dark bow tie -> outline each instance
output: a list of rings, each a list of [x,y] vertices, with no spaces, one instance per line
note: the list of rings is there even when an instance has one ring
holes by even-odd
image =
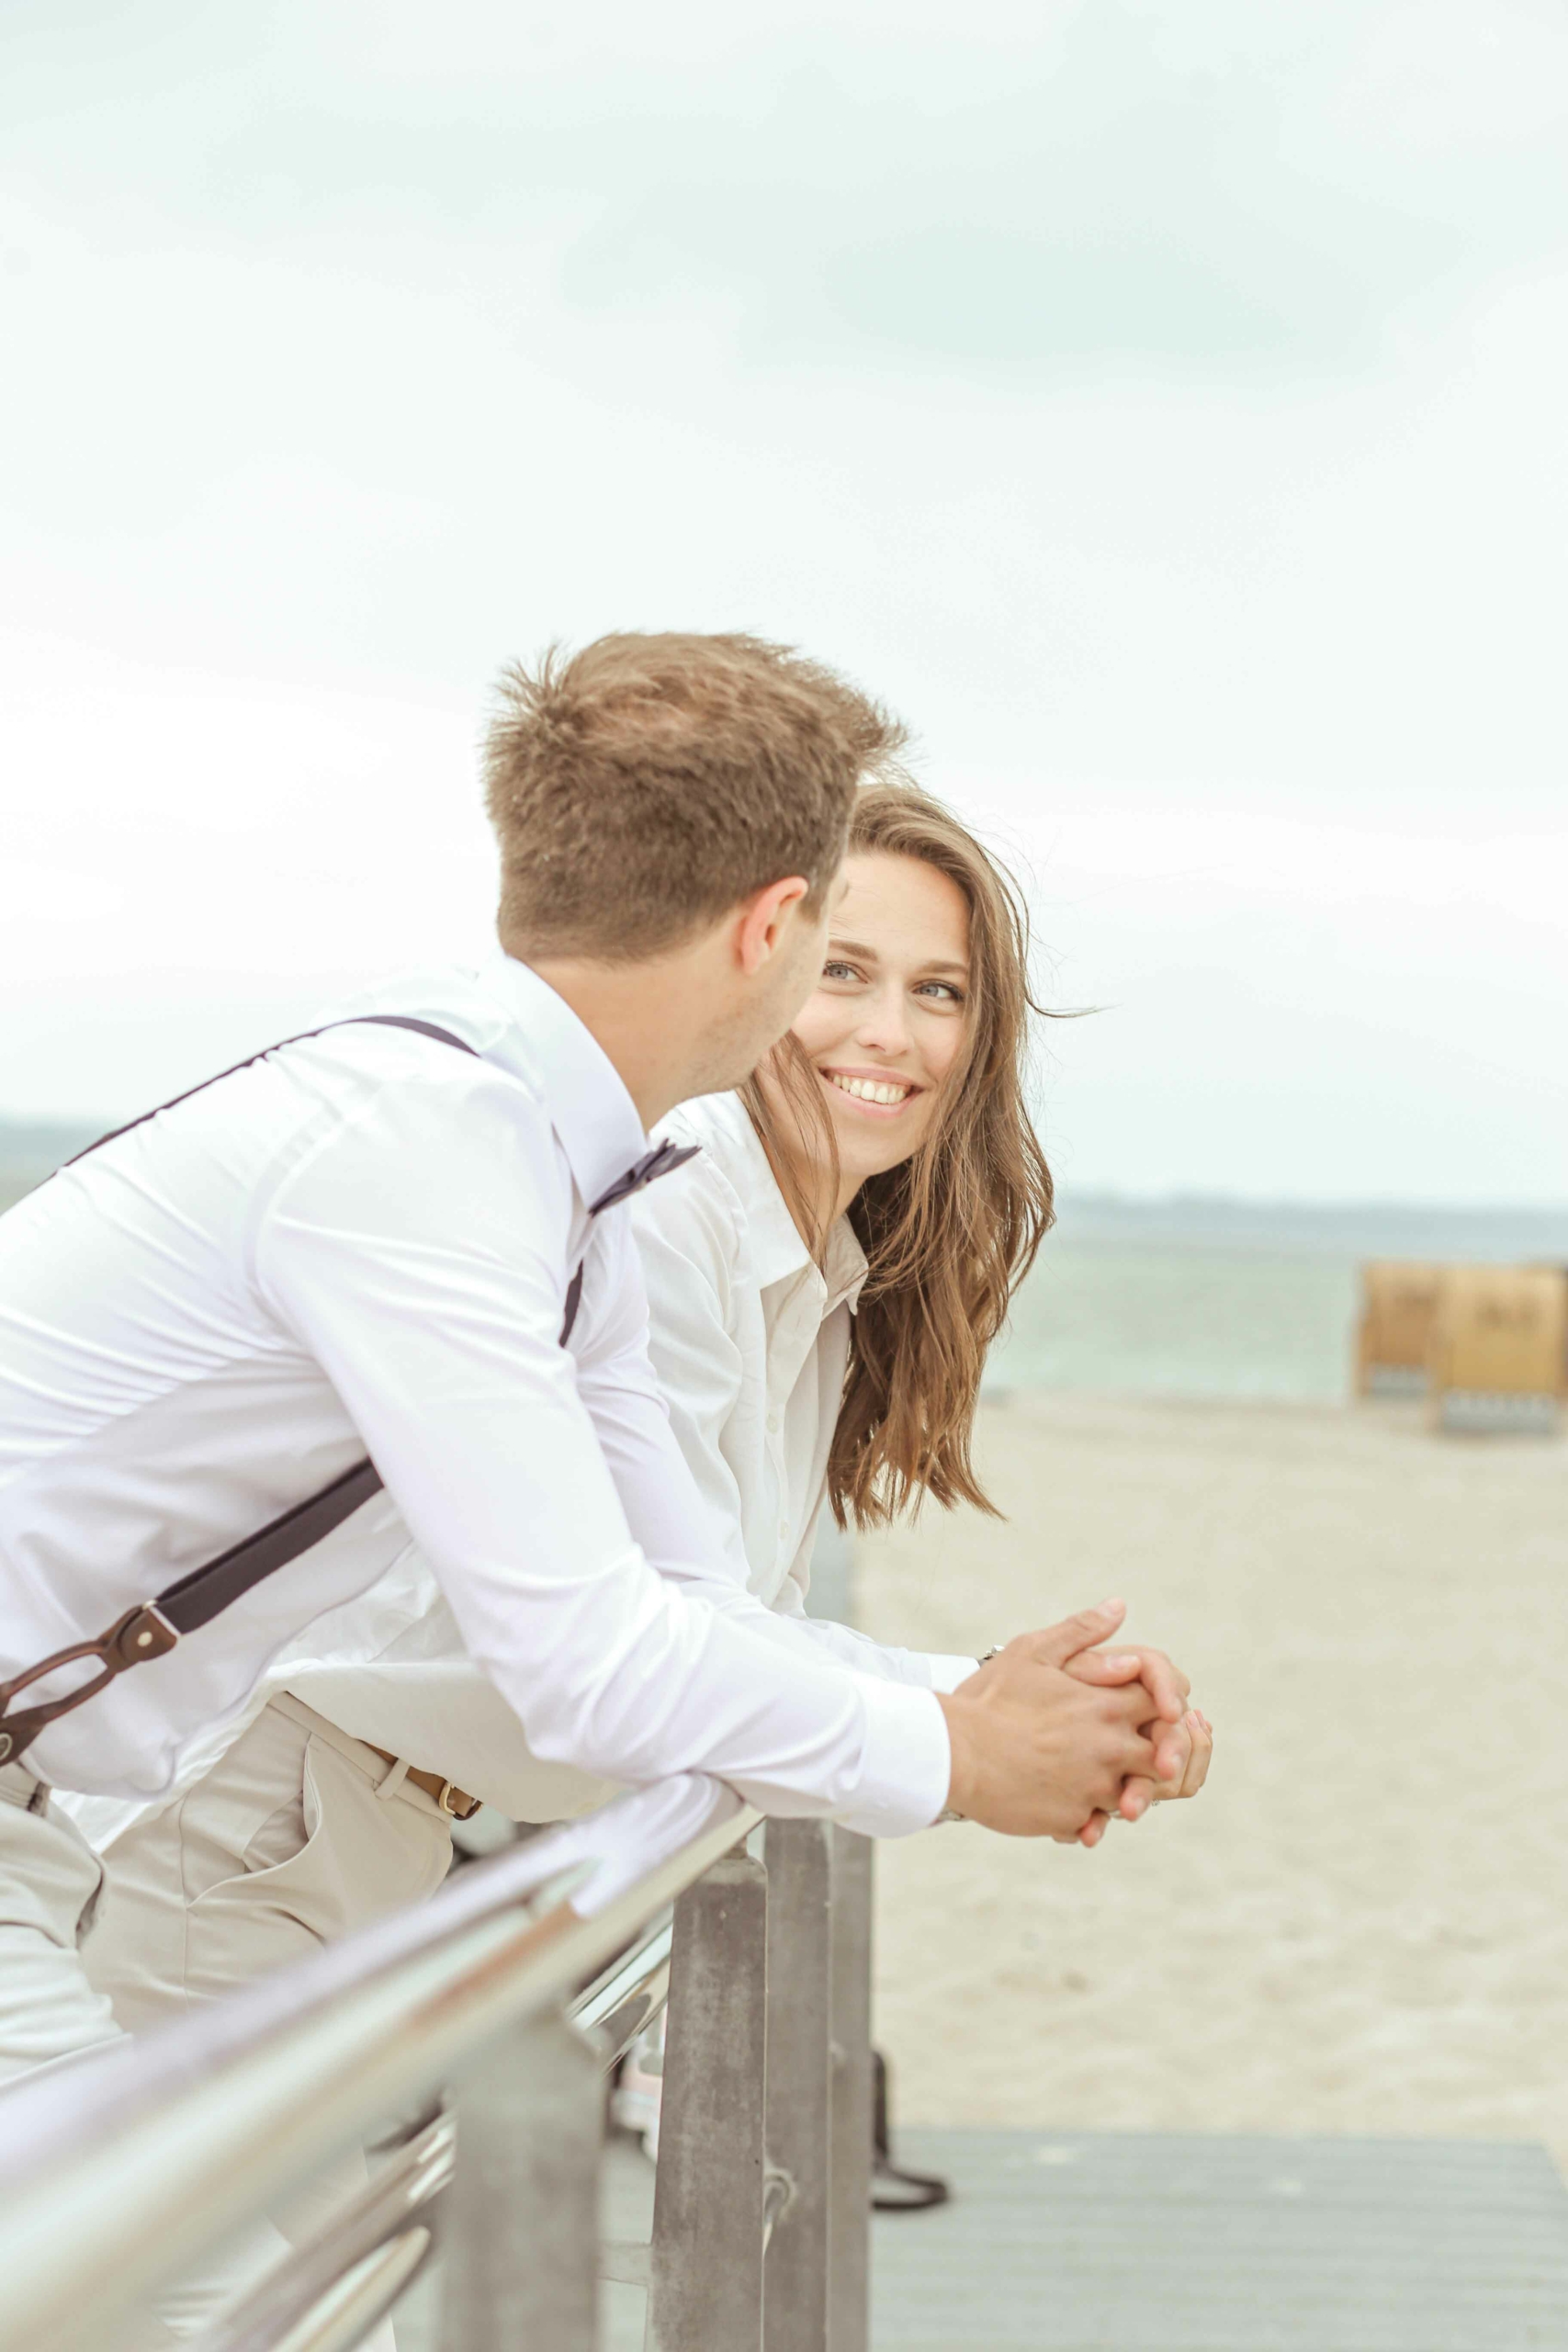
[[[591,1204],[589,1214],[594,1216],[623,1201],[696,1156],[700,1147],[678,1147],[667,1138],[639,1159]]]

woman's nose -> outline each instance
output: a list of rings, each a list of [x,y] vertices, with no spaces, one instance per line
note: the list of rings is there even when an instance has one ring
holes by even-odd
[[[890,987],[878,991],[873,1000],[862,1007],[862,1016],[856,1030],[856,1042],[864,1049],[892,1056],[906,1052],[911,1040],[903,990]]]

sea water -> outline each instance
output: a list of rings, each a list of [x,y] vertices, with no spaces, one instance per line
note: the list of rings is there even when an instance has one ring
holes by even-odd
[[[1447,1209],[1382,1204],[1258,1204],[1207,1196],[1137,1202],[1105,1194],[1068,1193],[987,1370],[987,1390],[1062,1387],[1148,1395],[1337,1401],[1348,1396],[1360,1261],[1369,1257],[1469,1261],[1568,1263],[1568,1209]],[[28,1127],[0,1124],[0,1210],[103,1130],[105,1122]]]
[[[985,1384],[990,1392],[1028,1387],[1065,1387],[1146,1395],[1340,1401],[1349,1395],[1360,1262],[1370,1257],[1467,1262],[1568,1263],[1568,1209],[1427,1209],[1390,1205],[1269,1205],[1204,1199],[1132,1203],[1100,1195],[1067,1196],[1032,1272],[1015,1299],[1009,1332],[993,1351]]]

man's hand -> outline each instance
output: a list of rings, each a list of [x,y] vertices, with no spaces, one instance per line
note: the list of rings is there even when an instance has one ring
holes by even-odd
[[[951,1694],[940,1694],[953,1751],[948,1804],[965,1817],[1006,1834],[1076,1841],[1096,1814],[1105,1815],[1119,1803],[1126,1781],[1156,1779],[1156,1746],[1140,1734],[1139,1725],[1165,1720],[1164,1707],[1174,1702],[1174,1722],[1182,1711],[1171,1690],[1156,1701],[1141,1680],[1138,1652],[1097,1653],[1091,1672],[1068,1673],[1066,1663],[1108,1639],[1124,1616],[1123,1603],[1113,1602],[1070,1618],[1053,1629],[1017,1637]]]

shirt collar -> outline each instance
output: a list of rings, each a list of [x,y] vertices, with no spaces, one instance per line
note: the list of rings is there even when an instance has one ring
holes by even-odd
[[[858,1311],[859,1299],[869,1272],[869,1265],[863,1248],[846,1215],[838,1219],[829,1232],[822,1271],[828,1295],[826,1311],[830,1311],[842,1300],[852,1313]]]
[[[591,1031],[557,991],[530,967],[496,947],[479,968],[481,983],[499,1000],[519,1035],[523,1058],[531,1064],[580,1193],[590,1205],[647,1150],[647,1139],[636,1107],[621,1076]]]
[[[680,1139],[698,1142],[738,1193],[747,1210],[749,1251],[756,1279],[762,1289],[798,1275],[813,1263],[748,1112],[737,1093],[705,1096],[680,1107],[668,1125]],[[853,1312],[868,1272],[866,1258],[847,1217],[840,1216],[829,1230],[818,1277],[825,1284],[824,1316],[844,1300]]]

